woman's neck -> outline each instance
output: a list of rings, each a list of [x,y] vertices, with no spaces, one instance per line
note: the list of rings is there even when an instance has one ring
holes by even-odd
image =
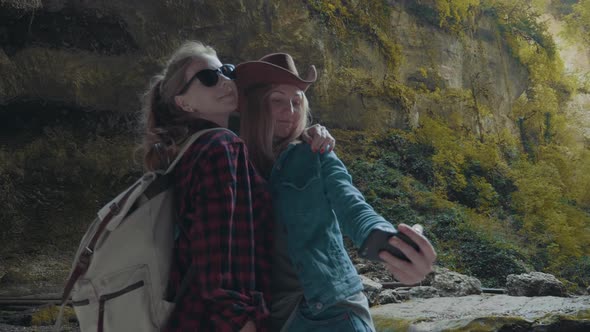
[[[229,114],[208,114],[204,115],[201,115],[200,118],[213,122],[224,128],[228,128],[229,116]]]

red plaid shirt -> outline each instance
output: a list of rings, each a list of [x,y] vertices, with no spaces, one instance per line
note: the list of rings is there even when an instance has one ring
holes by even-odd
[[[176,242],[170,277],[170,289],[177,290],[191,263],[196,265],[196,274],[188,289],[172,313],[166,331],[238,331],[250,320],[256,324],[258,332],[267,330],[268,306],[270,302],[270,269],[272,241],[272,210],[270,194],[263,178],[258,175],[249,161],[245,144],[241,139],[227,131],[214,131],[201,136],[187,151],[175,168],[176,193],[183,229],[188,236],[181,234]],[[210,123],[201,122],[201,128],[210,127]]]

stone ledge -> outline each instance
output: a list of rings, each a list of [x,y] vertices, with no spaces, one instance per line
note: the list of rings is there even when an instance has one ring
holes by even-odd
[[[405,302],[376,306],[370,309],[378,332],[400,331],[495,331],[508,328],[512,331],[559,331],[563,329],[570,331],[590,331],[590,296],[585,296],[566,298],[549,296],[545,297],[517,297],[505,295],[472,295],[461,297],[445,297],[425,299],[416,299]]]

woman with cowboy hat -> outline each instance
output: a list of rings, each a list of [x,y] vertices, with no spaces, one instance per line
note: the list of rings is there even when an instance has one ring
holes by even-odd
[[[235,73],[233,65],[221,63],[214,49],[199,42],[186,42],[173,53],[162,73],[153,77],[152,83],[143,100],[144,130],[143,139],[144,167],[149,170],[165,169],[177,155],[183,141],[200,130],[218,128],[202,135],[188,148],[173,171],[179,219],[179,235],[175,242],[174,252],[169,282],[172,297],[178,290],[189,267],[194,266],[195,274],[170,316],[165,331],[267,331],[272,235],[271,200],[266,181],[258,174],[248,159],[247,149],[243,141],[227,129],[230,113],[236,110],[238,105],[238,91],[234,81]],[[329,135],[316,127],[312,133],[318,146],[334,145]]]
[[[343,245],[342,234],[349,236],[357,247],[376,229],[395,232],[394,227],[375,212],[365,201],[362,195],[352,184],[350,175],[335,153],[315,154],[309,145],[297,140],[309,120],[309,106],[304,92],[317,78],[315,67],[311,66],[304,77],[300,76],[290,54],[276,53],[265,56],[259,60],[239,64],[236,69],[237,82],[241,95],[241,134],[247,145],[254,165],[269,180],[272,192],[275,215],[273,266],[271,285],[272,300],[271,309],[271,330],[276,331],[374,331],[367,300],[363,294],[361,281]],[[394,237],[388,241],[406,255],[408,262],[384,252],[378,253],[386,267],[399,281],[409,284],[420,282],[431,270],[436,254],[428,240],[415,228],[400,224],[397,229],[416,243],[420,250],[416,250]]]

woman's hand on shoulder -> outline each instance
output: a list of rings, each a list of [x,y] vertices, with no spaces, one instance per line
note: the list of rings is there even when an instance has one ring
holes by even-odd
[[[423,280],[428,273],[432,272],[433,266],[436,259],[436,253],[433,247],[427,238],[422,233],[422,225],[416,225],[412,227],[401,223],[398,227],[398,231],[405,234],[419,246],[420,250],[419,252],[409,245],[397,237],[393,237],[389,240],[390,244],[401,250],[411,262],[404,261],[384,251],[379,254],[380,258],[383,260],[386,267],[398,281],[408,285],[416,284]]]
[[[335,140],[329,132],[325,127],[319,124],[316,124],[312,126],[305,129],[304,130],[301,136],[302,140],[311,145],[312,151],[322,153],[327,152],[331,152],[334,148],[335,144]]]

